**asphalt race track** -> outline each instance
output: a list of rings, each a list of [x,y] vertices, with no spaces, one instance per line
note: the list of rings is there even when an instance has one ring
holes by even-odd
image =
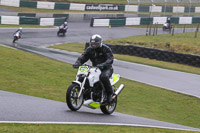
[[[165,122],[153,120],[135,116],[127,115],[119,113],[113,113],[111,116],[102,114],[100,110],[95,110],[85,108],[87,107],[82,107],[78,112],[71,111],[67,108],[66,103],[59,102],[45,99],[28,96],[19,94],[2,91],[0,91],[0,123],[8,122],[25,123],[51,123],[70,124],[68,123],[75,124],[87,124],[118,125],[138,126],[147,127],[151,127],[164,128],[184,130],[189,130],[200,131],[200,129],[193,128]]]
[[[76,112],[71,112],[67,107],[65,103],[18,94],[2,91],[0,91],[0,122],[11,122],[15,121],[22,122],[75,122],[85,123],[84,122],[105,124],[106,123],[114,123],[119,125],[122,124],[129,124],[133,126],[139,126],[156,127],[176,129],[191,130],[196,130],[200,131],[200,129],[197,129],[169,123],[158,121],[148,119],[139,117],[116,113],[110,116],[106,116],[102,114],[99,110],[93,110],[83,107],[80,111]],[[23,29],[23,37],[16,44],[17,48],[43,55],[52,58],[62,61],[70,63],[74,63],[77,58],[80,54],[72,52],[65,52],[58,50],[54,50],[43,48],[43,47],[48,45],[62,43],[79,42],[84,43],[88,41],[91,35],[96,34],[100,34],[105,40],[114,38],[118,38],[136,35],[145,35],[146,29],[131,28],[125,27],[116,27],[110,29],[106,27],[90,27],[88,23],[80,23],[76,22],[74,23],[69,23],[69,31],[65,37],[60,37],[56,36],[57,28],[41,29]],[[115,70],[123,77],[134,80],[158,86],[175,91],[200,98],[200,90],[199,86],[200,76],[198,75],[179,72],[162,69],[148,66],[131,63],[115,60],[114,65]],[[0,44],[9,46],[13,46],[12,41],[12,35],[17,28],[0,28]],[[159,34],[167,33],[159,29]],[[182,32],[181,28],[180,30],[176,32]],[[189,31],[193,29],[187,29]]]

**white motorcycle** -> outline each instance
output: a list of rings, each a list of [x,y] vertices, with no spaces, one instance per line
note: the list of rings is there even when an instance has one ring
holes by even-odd
[[[163,26],[163,31],[169,29],[167,30],[171,30],[173,25],[174,24],[170,24],[170,25],[169,27],[169,23],[164,23]]]
[[[72,111],[76,111],[80,109],[82,105],[84,105],[89,108],[94,109],[99,108],[100,106],[101,111],[105,114],[109,114],[113,113],[117,105],[117,96],[120,94],[124,87],[122,83],[117,89],[114,85],[118,82],[120,78],[120,74],[112,74],[111,78],[110,79],[111,84],[114,90],[114,94],[112,98],[112,102],[110,103],[107,102],[107,96],[106,91],[102,83],[99,78],[101,71],[99,68],[86,65],[85,65],[78,67],[77,77],[76,75],[76,80],[72,82],[72,83],[68,88],[67,92],[66,93],[66,102],[68,106]]]
[[[15,37],[13,39],[13,43],[15,43],[20,37],[20,32],[16,32],[18,33],[15,33],[13,37]]]

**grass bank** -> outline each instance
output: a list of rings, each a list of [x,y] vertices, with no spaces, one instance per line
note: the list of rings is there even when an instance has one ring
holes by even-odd
[[[167,69],[180,71],[185,72],[197,74],[200,74],[200,68],[186,65],[179,64],[167,62],[154,60],[152,59],[145,58],[133,56],[125,55],[114,54],[115,59],[123,60],[126,61],[136,63],[147,65],[163,68]],[[85,44],[75,43],[69,43],[67,44],[62,44],[58,45],[50,46],[50,48],[54,48],[59,49],[71,51],[82,53],[83,53],[85,46]]]
[[[171,130],[165,129],[149,128],[135,127],[117,126],[109,126],[91,125],[59,125],[35,124],[0,124],[0,132],[13,133],[25,133],[30,132],[43,133],[80,133],[81,130],[81,133],[114,133],[112,132],[117,133],[198,133],[196,132],[189,131]]]
[[[153,36],[146,36],[144,35],[134,36],[123,38],[108,40],[107,40],[104,42],[110,44],[131,45],[143,46],[145,47],[156,48],[171,51],[180,53],[191,54],[199,54],[200,56],[200,35],[199,33],[197,38],[195,38],[195,33],[193,32],[189,32],[187,33],[178,33],[173,36],[170,34],[165,34]]]
[[[55,100],[65,102],[65,95],[67,88],[75,78],[76,72],[78,70],[71,68],[73,67],[69,64],[57,61],[41,56],[17,50],[15,50],[0,46],[0,62],[4,62],[0,64],[0,89],[2,90],[24,94],[34,96]],[[118,106],[116,110],[117,112],[149,118],[174,123],[180,124],[188,126],[200,128],[200,111],[200,99],[194,97],[181,94],[170,91],[160,88],[136,82],[125,79],[122,78],[119,82],[125,84],[125,88],[121,95],[118,98]]]

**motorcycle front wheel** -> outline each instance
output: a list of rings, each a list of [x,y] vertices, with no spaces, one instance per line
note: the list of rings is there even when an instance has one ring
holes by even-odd
[[[58,37],[60,32],[58,30],[57,35]]]
[[[71,84],[68,88],[67,92],[66,93],[66,102],[68,106],[72,111],[76,111],[80,109],[82,105],[84,100],[83,98],[83,94],[79,95],[81,96],[79,98],[78,96],[80,92],[80,86],[75,84]]]
[[[163,26],[162,30],[163,28],[163,32],[166,28]]]
[[[100,106],[101,111],[105,114],[109,114],[108,115],[113,113],[115,111],[117,104],[117,98],[116,96],[114,100],[113,98],[113,100],[110,104],[106,105],[104,105]]]

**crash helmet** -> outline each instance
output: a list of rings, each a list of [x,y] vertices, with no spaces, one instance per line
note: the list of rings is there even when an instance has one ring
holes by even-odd
[[[64,22],[65,25],[67,25],[67,22]]]
[[[103,41],[101,36],[97,34],[93,35],[90,39],[90,46],[95,49],[96,48],[98,48],[102,46],[102,41]]]
[[[19,30],[22,30],[22,27],[20,27]]]

